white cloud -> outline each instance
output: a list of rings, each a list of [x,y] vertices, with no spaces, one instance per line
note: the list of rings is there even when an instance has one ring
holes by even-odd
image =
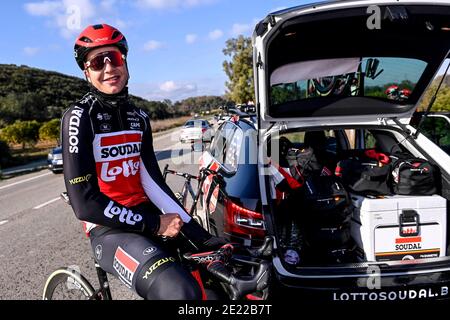
[[[60,1],[44,1],[42,2],[26,3],[24,6],[25,10],[31,15],[36,16],[51,16],[56,14],[56,12],[60,11],[62,8],[62,2]]]
[[[137,0],[136,3],[137,6],[143,8],[162,10],[169,9],[174,9],[194,7],[204,5],[208,5],[216,2],[218,0]]]
[[[33,16],[47,17],[47,25],[58,29],[62,37],[69,39],[74,39],[87,25],[103,21],[97,14],[107,12],[109,15],[108,19],[111,19],[111,10],[114,10],[115,0],[103,0],[97,7],[92,0],[60,0],[58,1],[51,1],[29,2],[24,4],[24,8],[27,13]]]
[[[197,85],[196,83],[187,83],[177,82],[170,80],[165,82],[157,84],[130,84],[131,89],[135,92],[136,95],[141,96],[149,100],[154,101],[161,101],[165,99],[169,99],[172,101],[178,101],[190,97],[199,95]]]
[[[198,38],[198,35],[196,34],[187,34],[185,38],[186,42],[186,43],[191,44],[195,43]]]
[[[247,24],[242,24],[236,23],[234,24],[233,24],[231,32],[232,36],[245,35],[249,33],[251,31],[252,27],[251,25]]]
[[[114,24],[114,26],[120,30],[126,29],[129,25],[129,22],[124,21],[121,19],[115,19]]]
[[[37,54],[41,49],[38,47],[25,47],[23,50],[24,53],[28,56],[33,56]]]
[[[163,47],[163,43],[155,40],[149,40],[144,46],[144,50],[149,51],[154,51],[159,49]]]
[[[114,11],[115,10],[116,0],[103,0],[100,2],[100,6],[102,10],[110,11]]]
[[[160,83],[130,83],[130,92],[134,95],[139,96],[152,101],[162,101],[169,98],[173,102],[182,100],[191,97],[207,95],[223,95],[225,92],[224,84],[225,80],[224,76],[219,77],[197,78],[184,81],[178,81],[170,80]]]
[[[160,85],[160,90],[166,92],[170,92],[174,91],[178,89],[178,86],[176,85],[174,81],[167,81]]]
[[[209,34],[209,39],[214,40],[216,40],[222,37],[223,35],[223,31],[219,29],[218,29],[211,31]]]

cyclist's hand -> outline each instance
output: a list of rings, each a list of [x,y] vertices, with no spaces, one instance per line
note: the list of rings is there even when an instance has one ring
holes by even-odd
[[[157,233],[157,235],[169,237],[176,237],[178,234],[180,230],[183,225],[183,222],[179,214],[175,213],[168,213],[166,214],[160,215],[160,227]]]

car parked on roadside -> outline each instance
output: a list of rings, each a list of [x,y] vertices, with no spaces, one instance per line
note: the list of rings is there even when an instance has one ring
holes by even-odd
[[[206,141],[210,142],[214,136],[214,129],[208,121],[204,119],[193,119],[187,121],[182,128],[180,134],[180,142],[185,143],[183,142],[202,141]]]
[[[217,125],[219,126],[225,122],[226,121],[230,119],[230,116],[222,115],[220,115],[217,120]]]
[[[334,301],[450,299],[450,208],[446,206],[450,200],[450,156],[433,142],[443,142],[442,131],[433,139],[408,124],[423,94],[438,73],[450,50],[450,34],[447,29],[450,18],[450,3],[442,1],[363,1],[336,1],[301,6],[272,13],[256,26],[253,36],[253,55],[257,116],[255,122],[245,117],[233,117],[221,124],[210,147],[201,157],[200,166],[216,171],[207,178],[203,186],[201,213],[204,227],[213,234],[248,245],[259,245],[267,235],[274,239],[274,251],[272,255],[273,275],[271,294],[275,297],[300,296],[304,299]],[[428,174],[433,184],[421,193],[406,195],[391,189],[381,196],[378,189],[358,193],[343,182],[341,166],[345,160],[354,160],[370,173],[382,167],[385,175],[373,176],[351,169],[349,173],[369,182],[391,183],[402,166],[408,164],[410,174]],[[280,182],[294,177],[292,162],[305,155],[309,147],[323,168],[315,179],[334,179],[333,191],[341,195],[315,199],[311,185],[320,189],[321,185],[312,183],[304,172],[298,172],[299,193],[278,190]],[[345,201],[345,228],[339,229],[332,225],[325,211],[336,207],[339,201]],[[369,28],[367,8],[375,4],[381,11],[381,28]],[[345,236],[346,247],[323,248],[324,244],[342,240]],[[374,164],[367,164],[356,155],[375,155]],[[393,84],[400,89],[408,90],[408,95],[391,95]],[[314,221],[317,233],[311,236],[310,221]],[[276,174],[282,168],[289,168],[280,179]],[[311,202],[321,209],[312,210]]]
[[[59,146],[54,148],[49,152],[47,157],[48,169],[52,171],[53,173],[62,172],[63,168],[62,148],[63,147]]]

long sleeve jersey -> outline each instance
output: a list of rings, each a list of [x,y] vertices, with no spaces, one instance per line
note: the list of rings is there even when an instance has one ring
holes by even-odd
[[[132,104],[127,96],[112,103],[102,101],[101,97],[90,92],[68,109],[63,116],[61,129],[62,139],[65,184],[76,217],[85,222],[84,226],[87,233],[97,225],[156,234],[159,228],[159,213],[179,213],[184,222],[189,222],[191,218],[177,201],[173,193],[164,181],[154,153],[149,114]],[[129,209],[150,200],[161,212],[140,212]]]

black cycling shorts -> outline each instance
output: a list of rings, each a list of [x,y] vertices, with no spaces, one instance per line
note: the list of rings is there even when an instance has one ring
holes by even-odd
[[[119,229],[112,229],[104,227],[95,227],[90,234],[91,243],[95,258],[103,270],[114,275],[123,283],[145,299],[156,300],[200,300],[202,296],[200,286],[188,270],[181,265],[175,251],[161,240],[157,239],[151,239],[141,234],[126,232]]]

